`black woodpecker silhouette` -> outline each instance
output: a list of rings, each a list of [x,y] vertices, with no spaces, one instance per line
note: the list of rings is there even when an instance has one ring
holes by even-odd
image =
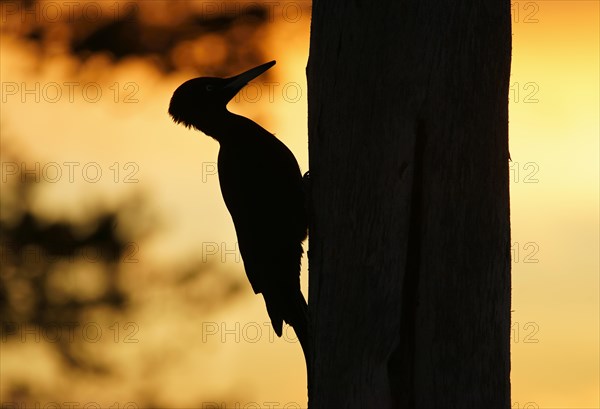
[[[218,172],[222,195],[233,220],[246,273],[255,293],[262,293],[274,331],[281,337],[283,320],[294,328],[308,363],[308,314],[307,304],[300,290],[300,266],[303,249],[301,243],[307,236],[307,222],[302,177],[297,161],[291,151],[272,134],[251,120],[228,111],[226,105],[247,83],[276,64],[272,61],[230,78],[201,77],[189,80],[177,88],[170,101],[169,112],[174,121],[197,129],[219,141]]]

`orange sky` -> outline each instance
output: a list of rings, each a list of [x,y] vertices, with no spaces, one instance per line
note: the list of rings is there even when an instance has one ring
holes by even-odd
[[[520,15],[513,27],[512,88],[520,97],[510,103],[510,148],[512,159],[511,209],[514,250],[513,275],[513,327],[512,362],[513,408],[599,408],[599,222],[598,218],[599,150],[599,3],[595,1],[512,2]],[[55,104],[2,102],[2,138],[13,142],[35,162],[95,161],[110,175],[111,164],[134,162],[139,166],[138,184],[115,183],[109,176],[93,185],[84,181],[52,183],[40,192],[40,210],[52,217],[82,212],[82,202],[94,202],[98,197],[116,199],[133,188],[143,188],[154,201],[158,211],[171,210],[165,231],[140,245],[140,263],[131,275],[155,281],[158,269],[172,257],[199,253],[199,240],[235,243],[233,227],[221,198],[216,177],[208,173],[204,184],[197,180],[216,159],[218,144],[200,134],[172,124],[165,111],[172,91],[191,74],[179,73],[164,77],[142,59],[130,59],[115,67],[100,58],[87,64],[74,79],[72,58],[60,55],[36,72],[36,57],[22,44],[7,36],[2,39],[0,71],[3,82],[41,82],[96,81],[103,87],[135,81],[139,88],[137,104],[116,104],[109,99],[91,104],[79,99],[72,103],[62,100]],[[220,396],[250,396],[254,402],[300,402],[304,405],[303,361],[297,345],[266,338],[257,343],[212,341],[196,349],[193,340],[200,336],[193,306],[178,304],[173,293],[157,289],[154,295],[163,302],[135,310],[134,318],[140,325],[143,342],[138,345],[118,345],[108,352],[116,361],[127,358],[131,362],[120,375],[120,380],[94,385],[84,379],[75,380],[79,386],[75,399],[91,401],[108,387],[114,392],[114,400],[127,400],[150,387],[161,401],[186,405]],[[297,83],[304,94],[292,103],[276,92],[273,103],[262,97],[257,103],[241,102],[229,107],[234,111],[251,117],[281,138],[294,151],[304,172],[307,168],[305,67],[308,53],[309,15],[294,24],[278,19],[266,29],[264,47],[278,62],[272,70],[276,82]],[[246,295],[208,316],[215,322],[269,322],[261,300],[246,287]],[[23,356],[35,357],[46,352],[43,345],[3,345],[0,376],[34,376],[18,365]],[[164,349],[189,351],[172,365],[166,366],[161,380],[144,375],[143,361]],[[49,363],[38,368],[46,385],[56,368]],[[234,271],[243,275],[241,264],[231,263]],[[195,377],[185,376],[199,367],[204,370]],[[176,340],[169,337],[169,328],[179,334]],[[302,271],[306,290],[306,270]]]
[[[513,243],[518,243],[521,259],[513,265],[513,327],[520,327],[520,336],[513,342],[512,355],[513,402],[518,402],[521,409],[528,402],[535,402],[536,407],[560,408],[599,407],[598,272],[598,175],[599,129],[598,125],[599,99],[599,4],[594,1],[543,1],[539,2],[520,2],[521,15],[535,11],[536,23],[515,22],[513,26],[513,59],[511,85],[521,90],[521,100],[510,105],[510,149],[514,168],[520,171],[518,182],[511,185],[511,202]],[[538,103],[525,103],[522,98],[533,90],[524,88],[525,83],[536,83]],[[525,340],[535,329],[537,334]]]

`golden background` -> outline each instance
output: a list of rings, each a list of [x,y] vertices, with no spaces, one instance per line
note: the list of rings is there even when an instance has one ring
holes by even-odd
[[[262,14],[253,9],[255,2],[72,2],[41,2],[0,2],[2,29],[0,48],[2,160],[2,284],[5,288],[0,363],[0,398],[4,407],[42,407],[52,402],[114,408],[267,407],[306,407],[305,364],[291,329],[284,340],[274,336],[261,297],[253,296],[236,249],[233,225],[222,200],[216,174],[217,143],[201,133],[173,125],[166,111],[173,90],[187,79],[202,75],[231,75],[275,58],[278,63],[229,104],[230,110],[250,117],[278,136],[295,154],[303,172],[307,170],[306,69],[310,22],[310,2],[264,2]],[[599,408],[599,398],[599,116],[599,2],[593,1],[513,2],[513,52],[510,101],[511,199],[513,254],[512,408]],[[10,233],[25,214],[34,215],[38,233],[68,222],[79,246],[73,258],[50,257],[44,249],[53,243],[28,244],[17,257]],[[78,41],[97,28],[133,10],[137,13],[115,44],[125,48],[136,24],[150,29],[135,46],[147,52],[117,54],[86,49]],[[111,213],[110,243],[117,243],[112,265],[87,239]],[[306,295],[307,276],[303,265],[303,289]],[[41,314],[50,304],[55,315]],[[36,287],[37,278],[44,277],[44,287]],[[194,26],[211,28],[194,33]],[[28,281],[19,277],[26,270]]]

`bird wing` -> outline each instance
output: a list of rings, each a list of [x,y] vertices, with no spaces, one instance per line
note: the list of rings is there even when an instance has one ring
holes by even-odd
[[[306,236],[306,222],[301,177],[297,163],[291,152],[271,134],[271,139],[265,137],[259,150],[250,146],[243,150],[239,145],[234,149],[222,145],[219,155],[219,179],[224,200],[235,225],[238,242],[246,273],[255,293],[276,291],[282,287],[298,285],[302,249],[301,242]]]

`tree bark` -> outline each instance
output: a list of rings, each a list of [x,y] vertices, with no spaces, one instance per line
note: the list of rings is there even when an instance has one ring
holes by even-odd
[[[311,372],[309,376],[309,405],[314,408],[510,408],[510,243],[508,151],[508,95],[511,50],[510,1],[493,0],[459,2],[422,0],[368,2],[360,0],[314,0],[308,69],[309,141],[311,183],[310,270],[309,304],[312,333]]]

